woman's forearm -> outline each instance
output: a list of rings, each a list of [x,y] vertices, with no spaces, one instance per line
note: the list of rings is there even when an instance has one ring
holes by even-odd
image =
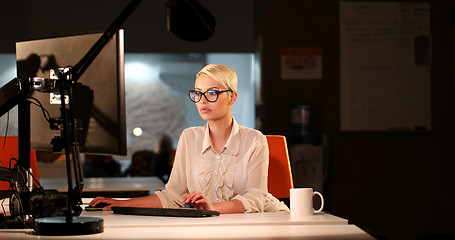
[[[126,200],[117,200],[113,205],[117,206],[130,207],[142,207],[155,208],[159,208],[163,207],[157,195],[151,195],[149,196],[139,197],[133,198]]]
[[[244,213],[246,209],[245,210],[243,203],[239,200],[235,199],[233,200],[215,203],[212,204],[215,209],[219,212],[223,214],[226,213]]]

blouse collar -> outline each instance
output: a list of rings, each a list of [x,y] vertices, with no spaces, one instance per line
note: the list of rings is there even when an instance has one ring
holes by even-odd
[[[233,155],[237,155],[239,151],[240,138],[239,131],[240,128],[238,124],[234,118],[233,119],[233,124],[231,132],[229,137],[224,147],[227,151]],[[202,146],[201,153],[203,153],[212,146],[211,137],[210,139],[209,131],[209,127],[207,123],[204,128],[204,137]]]

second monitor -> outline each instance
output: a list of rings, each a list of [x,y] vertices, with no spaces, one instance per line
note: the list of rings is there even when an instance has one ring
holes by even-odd
[[[125,155],[127,150],[126,139],[124,64],[123,30],[120,30],[103,49],[74,86],[73,93],[73,107],[76,130],[76,135],[81,153]],[[83,57],[100,37],[102,33],[87,34],[59,37],[20,42],[16,43],[17,78],[26,79],[33,77],[52,78],[52,70],[74,66]],[[48,112],[48,117],[39,107],[31,106],[31,112],[30,137],[32,150],[53,151],[52,138],[61,136],[61,131],[57,129],[51,129],[52,119],[58,119],[60,115],[60,99],[66,99],[55,93],[44,93],[35,91],[32,96],[38,100]]]

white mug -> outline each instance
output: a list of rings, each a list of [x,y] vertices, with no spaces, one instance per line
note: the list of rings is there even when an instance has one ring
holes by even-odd
[[[298,216],[309,216],[314,214],[312,213],[318,213],[322,211],[324,206],[324,200],[322,194],[316,191],[311,188],[294,188],[290,190],[290,209],[291,215]],[[321,200],[321,207],[316,211],[313,207],[313,198],[317,194]]]

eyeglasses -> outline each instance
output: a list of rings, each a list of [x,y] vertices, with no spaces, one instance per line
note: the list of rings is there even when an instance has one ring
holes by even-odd
[[[234,92],[231,90],[208,90],[204,92],[197,91],[193,90],[189,90],[188,93],[190,100],[196,103],[200,101],[202,98],[202,96],[204,96],[208,102],[213,102],[217,101],[219,94],[225,92]]]

